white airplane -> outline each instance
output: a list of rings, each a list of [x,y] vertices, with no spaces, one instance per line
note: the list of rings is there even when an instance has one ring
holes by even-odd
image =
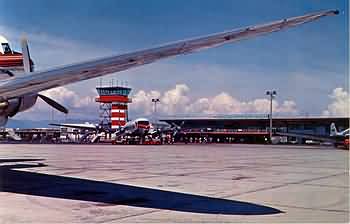
[[[49,124],[49,125],[61,127],[70,128],[68,129],[71,134],[67,136],[71,139],[75,139],[77,135],[80,143],[85,142],[89,142],[89,137],[91,136],[95,136],[91,139],[91,143],[93,139],[94,141],[98,140],[96,136],[101,137],[101,135],[104,130],[102,127],[97,124],[93,124],[88,122],[83,123],[53,123]],[[73,133],[76,129],[80,130],[80,133]]]
[[[151,124],[149,120],[145,118],[139,118],[128,122],[123,126],[117,129],[118,130],[114,133],[120,133],[131,134],[135,133],[139,130],[140,132],[149,130],[151,128]],[[98,124],[94,124],[86,122],[81,124],[77,123],[70,123],[72,124],[66,123],[51,123],[50,125],[63,127],[74,128],[83,130],[87,130],[100,132],[103,131],[112,132],[112,130],[107,130],[100,125]]]
[[[335,123],[331,123],[330,130],[330,136],[332,137],[349,138],[350,134],[350,128],[347,129],[339,132],[336,127]]]
[[[151,129],[152,126],[150,121],[148,119],[144,118],[139,118],[128,122],[123,126],[121,127],[114,133],[116,138],[117,137],[123,135],[134,135],[143,136],[148,133]]]
[[[312,141],[319,143],[320,142],[325,142],[332,143],[336,146],[342,145],[348,147],[349,147],[350,128],[347,129],[339,132],[336,127],[335,123],[331,123],[329,136],[319,135],[306,134],[289,132],[276,132],[277,135],[282,136],[293,137],[300,138]]]
[[[4,126],[7,123],[8,117],[13,117],[18,113],[26,110],[30,108],[35,104],[38,97],[56,109],[64,113],[69,113],[66,108],[53,100],[39,93],[39,92],[68,84],[126,70],[134,67],[152,63],[160,59],[166,58],[178,55],[192,53],[201,50],[219,46],[228,43],[278,31],[293,27],[317,20],[323,17],[340,14],[338,10],[328,10],[275,21],[270,23],[233,30],[202,37],[186,40],[164,45],[159,47],[138,51],[121,55],[108,57],[52,69],[44,71],[40,71],[34,72],[26,39],[22,40],[22,53],[24,72],[21,76],[17,76],[12,72],[11,68],[16,67],[16,63],[13,67],[8,61],[18,53],[13,51],[6,39],[2,38],[0,56],[0,72],[10,77],[0,81],[0,126]],[[13,61],[18,62],[18,60]]]
[[[113,137],[114,138],[125,135],[136,135],[142,137],[147,134],[148,134],[151,129],[151,124],[149,120],[145,118],[139,118],[128,122],[123,126],[122,126],[114,132],[112,133]],[[90,135],[94,134],[95,136],[96,137],[92,138],[92,142],[97,142],[99,137],[102,137],[103,133],[101,132],[112,132],[112,130],[107,130],[100,125],[96,124],[87,123],[79,124],[71,124],[65,123],[59,124],[53,123],[49,125],[71,128],[74,128],[87,131],[86,135]]]
[[[4,129],[0,129],[0,134],[3,135],[4,135],[9,139],[16,141],[20,141],[23,139],[18,135],[16,134],[14,129],[12,128],[6,128]]]

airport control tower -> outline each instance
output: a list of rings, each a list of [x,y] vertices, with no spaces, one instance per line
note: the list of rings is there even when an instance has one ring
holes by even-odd
[[[100,118],[100,125],[106,128],[117,129],[121,126],[125,125],[128,120],[128,103],[131,103],[131,99],[128,97],[130,92],[131,92],[131,88],[118,86],[111,86],[107,87],[95,87],[99,95],[95,101],[100,103],[100,110],[99,114]]]

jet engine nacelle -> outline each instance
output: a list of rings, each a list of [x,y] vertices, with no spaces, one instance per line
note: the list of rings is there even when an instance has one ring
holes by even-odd
[[[32,107],[36,102],[38,96],[37,94],[33,94],[31,95],[26,95],[21,97],[9,99],[4,101],[0,101],[0,126],[2,126],[6,124],[8,117],[11,117],[15,115],[19,112],[25,111],[26,110]]]

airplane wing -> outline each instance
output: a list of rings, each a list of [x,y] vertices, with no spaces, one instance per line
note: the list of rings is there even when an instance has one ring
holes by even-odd
[[[66,124],[64,123],[60,124],[52,123],[48,125],[63,127],[73,128],[82,129],[91,130],[95,130],[98,128],[93,124],[88,124],[90,123],[84,124]]]
[[[125,136],[124,135],[126,134],[125,129],[120,129],[118,130],[114,133],[115,137]]]
[[[14,130],[11,128],[7,128],[6,130],[10,138],[11,138],[16,141],[18,141],[22,140],[20,136],[16,134]]]
[[[207,36],[177,42],[154,48],[121,55],[104,58],[76,64],[45,71],[29,73],[19,77],[15,77],[0,81],[0,98],[7,99],[20,96],[27,94],[35,93],[52,88],[109,74],[125,70],[138,66],[151,63],[163,58],[167,58],[173,56],[195,52],[201,50],[218,46],[236,41],[274,32],[293,27],[306,23],[311,22],[323,17],[336,15],[340,12],[336,10],[329,10],[276,21],[261,25],[252,26],[235,30],[214,34]]]
[[[314,135],[298,133],[284,132],[276,132],[275,134],[280,136],[293,137],[307,139],[324,142],[339,143],[341,143],[341,141],[340,141],[335,138],[323,136]]]

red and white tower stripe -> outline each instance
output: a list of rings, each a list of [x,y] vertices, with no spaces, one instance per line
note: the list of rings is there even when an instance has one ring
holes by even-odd
[[[111,127],[112,129],[116,129],[120,127],[125,125],[127,120],[127,105],[119,104],[112,104],[111,113]]]
[[[98,87],[96,88],[99,95],[95,101],[100,103],[100,124],[103,126],[108,127],[112,129],[117,129],[126,124],[128,117],[128,104],[131,103],[131,99],[128,96],[132,88],[115,86],[111,86],[109,87]]]

